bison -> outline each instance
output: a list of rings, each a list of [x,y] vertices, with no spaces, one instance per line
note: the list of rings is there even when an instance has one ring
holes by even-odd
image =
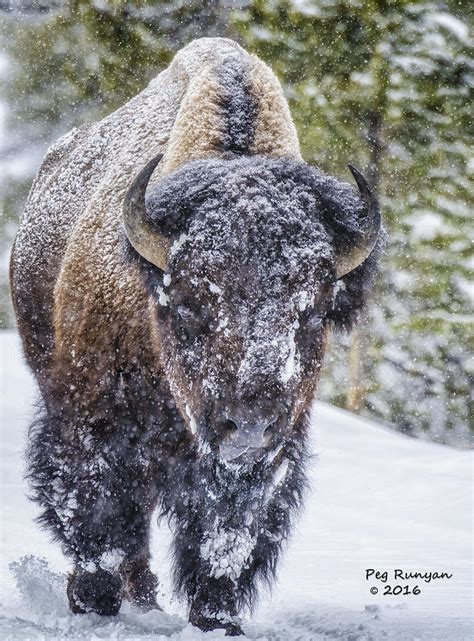
[[[270,582],[304,494],[309,408],[315,393],[330,326],[348,328],[355,322],[370,290],[381,244],[379,205],[361,173],[351,166],[357,189],[303,162],[290,112],[277,79],[265,64],[228,39],[198,39],[178,53],[172,62],[143,92],[100,122],[72,130],[50,148],[34,181],[13,249],[11,268],[12,293],[26,360],[38,382],[41,403],[30,429],[27,457],[32,496],[42,508],[40,520],[75,564],[66,588],[72,611],[116,615],[124,598],[143,608],[156,608],[157,580],[149,568],[149,529],[154,510],[168,517],[174,533],[173,552],[175,589],[188,600],[190,621],[204,631],[223,627],[228,635],[240,635],[239,612],[254,603],[258,579]]]

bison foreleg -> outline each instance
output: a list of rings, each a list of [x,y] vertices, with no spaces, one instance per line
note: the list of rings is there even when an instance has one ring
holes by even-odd
[[[179,519],[175,533],[174,543],[175,559],[175,580],[177,588],[186,595],[190,608],[189,620],[194,625],[205,631],[221,628],[225,629],[228,635],[238,635],[242,633],[237,616],[239,607],[239,602],[236,583],[227,576],[218,575],[213,571],[209,560],[202,554],[203,530],[202,515],[199,511],[191,510],[189,518]]]
[[[175,503],[175,577],[178,590],[186,594],[190,605],[190,621],[205,631],[222,627],[231,635],[241,634],[237,616],[244,606],[251,607],[255,601],[258,578],[268,582],[274,575],[282,546],[290,531],[292,516],[300,505],[305,484],[304,463],[298,453],[292,451],[288,456],[268,467],[264,465],[254,473],[229,472],[218,465],[206,470],[201,467],[192,482],[194,488],[185,495],[191,497],[186,503]]]
[[[28,455],[30,466],[30,480],[34,493],[34,499],[44,508],[40,520],[61,543],[64,551],[73,560],[75,568],[69,580],[68,592],[71,608],[74,612],[93,611],[103,615],[117,614],[124,596],[145,607],[155,607],[156,581],[148,567],[148,543],[151,514],[156,501],[157,490],[153,480],[154,474],[139,458],[132,449],[121,449],[118,443],[110,443],[102,437],[99,444],[98,438],[79,429],[73,431],[60,417],[53,418],[44,415],[33,425]],[[126,438],[122,437],[119,443],[126,443]]]

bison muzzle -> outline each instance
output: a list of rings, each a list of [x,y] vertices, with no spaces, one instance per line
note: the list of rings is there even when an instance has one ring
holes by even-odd
[[[40,518],[74,563],[67,590],[72,611],[117,614],[124,598],[143,608],[156,608],[156,579],[149,567],[149,528],[153,511],[168,517],[173,530],[175,588],[189,600],[190,621],[204,630],[223,628],[230,634],[241,634],[238,612],[254,603],[258,579],[270,580],[304,494],[309,405],[314,397],[330,326],[350,328],[367,299],[381,246],[378,204],[361,172],[350,166],[357,186],[342,182],[302,162],[292,118],[278,82],[267,66],[227,39],[203,39],[186,46],[146,90],[103,121],[71,131],[48,151],[31,191],[12,254],[12,292],[26,358],[37,379],[42,401],[29,435],[28,472],[34,498],[44,508]]]

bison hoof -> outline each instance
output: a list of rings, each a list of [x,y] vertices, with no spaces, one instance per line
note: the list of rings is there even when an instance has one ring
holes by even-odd
[[[122,600],[122,581],[119,574],[112,574],[100,568],[96,572],[92,573],[81,570],[77,571],[69,577],[67,591],[70,607],[73,613],[85,613],[94,612],[100,615],[107,616],[117,615],[120,609]]]
[[[145,611],[154,609],[161,610],[156,600],[156,594],[158,583],[156,576],[152,573],[148,565],[148,561],[140,559],[139,560],[129,561],[122,565],[121,571],[124,581],[123,595],[131,604]]]
[[[205,632],[211,631],[217,629],[224,629],[226,636],[232,636],[234,637],[244,635],[243,631],[237,623],[230,621],[223,621],[216,618],[211,618],[191,611],[189,618],[190,623]]]

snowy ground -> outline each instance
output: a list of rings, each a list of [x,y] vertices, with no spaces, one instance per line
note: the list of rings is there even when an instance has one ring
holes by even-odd
[[[245,619],[243,626],[248,638],[271,641],[340,639],[348,641],[391,640],[461,641],[472,638],[470,566],[471,562],[471,453],[429,443],[411,440],[372,423],[319,403],[314,410],[313,449],[318,455],[312,470],[313,490],[289,548],[272,596],[264,595],[254,615]],[[1,384],[1,561],[0,634],[2,639],[47,639],[208,640],[224,638],[221,632],[204,634],[186,623],[184,607],[170,598],[167,556],[168,531],[156,529],[154,537],[154,566],[161,579],[161,602],[167,613],[140,614],[125,606],[117,618],[101,618],[95,615],[72,615],[68,612],[64,588],[67,565],[58,548],[32,521],[37,509],[27,501],[22,476],[22,454],[34,393],[33,383],[21,360],[16,335],[0,332]],[[453,575],[451,579],[393,581],[394,569],[416,572],[446,572]],[[386,585],[420,586],[421,594],[392,596],[382,595]],[[390,573],[388,582],[364,578],[367,568]],[[380,591],[375,595],[369,592],[375,586]]]

